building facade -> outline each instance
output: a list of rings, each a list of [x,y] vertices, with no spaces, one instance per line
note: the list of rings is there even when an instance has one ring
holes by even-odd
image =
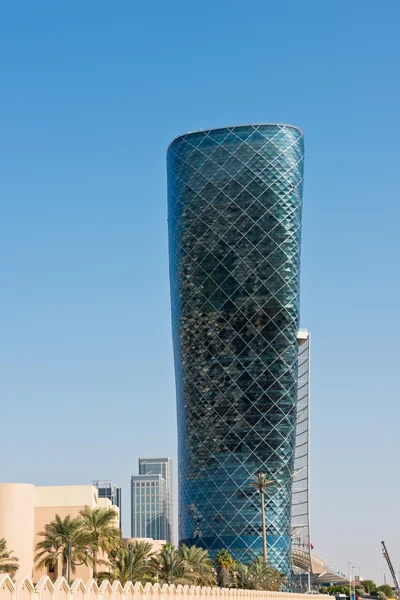
[[[167,512],[167,489],[166,480],[160,475],[137,475],[131,477],[131,538],[151,538],[161,540],[168,540],[167,535],[168,531]]]
[[[291,564],[291,501],[296,422],[300,247],[304,150],[302,132],[295,127],[284,125],[253,125],[194,132],[176,138],[168,148],[168,204],[172,316],[177,395],[179,447],[179,541],[205,547],[213,554],[226,547],[236,559],[247,563],[262,553],[261,525],[259,499],[249,482],[259,470],[264,471],[276,482],[266,498],[267,541],[270,563],[290,576]]]
[[[313,571],[311,552],[309,501],[309,475],[310,465],[309,460],[310,438],[310,356],[311,338],[309,332],[304,329],[300,329],[297,335],[298,343],[298,386],[296,412],[296,435],[292,497],[292,565],[293,573],[299,576],[296,581],[306,585],[307,581],[302,575]]]
[[[13,554],[19,558],[19,572],[29,577],[35,582],[39,581],[40,577],[48,575],[53,581],[62,574],[61,560],[53,567],[38,569],[34,562],[34,549],[37,543],[45,539],[40,534],[51,521],[58,515],[63,519],[69,515],[75,518],[79,516],[86,505],[92,508],[112,508],[110,500],[105,498],[99,498],[97,489],[91,485],[51,486],[37,486],[30,484],[6,483],[0,483],[0,538],[6,538],[8,548],[14,550]],[[87,580],[92,577],[93,571],[89,564],[84,564],[76,567],[75,577]],[[118,507],[113,507],[115,511],[115,526],[119,523]]]
[[[119,510],[119,526],[122,530],[122,491],[121,487],[113,485],[110,480],[93,480],[92,485],[98,489],[98,494],[99,498],[106,498],[110,500],[112,505],[117,506]]]
[[[122,538],[123,545],[127,548],[136,542],[143,542],[151,545],[151,553],[157,553],[161,551],[168,541],[164,540],[158,540],[151,538]]]
[[[170,543],[174,544],[174,526],[173,503],[173,463],[172,458],[168,457],[164,458],[139,458],[139,475],[161,475],[166,483],[166,527],[167,527],[165,539]]]

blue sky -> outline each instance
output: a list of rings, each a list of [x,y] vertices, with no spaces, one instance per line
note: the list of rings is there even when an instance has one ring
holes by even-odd
[[[386,539],[395,566],[400,569],[398,498],[399,349],[398,277],[400,48],[398,33],[400,6],[397,1],[254,0],[119,2],[56,3],[4,2],[0,8],[0,260],[1,312],[0,377],[2,462],[0,480],[50,484],[87,483],[96,478],[110,478],[123,487],[126,534],[129,526],[129,478],[140,455],[176,455],[175,396],[170,324],[167,242],[165,152],[170,139],[187,130],[245,123],[284,122],[301,126],[306,138],[306,178],[304,204],[301,325],[312,331],[312,540],[316,550],[330,563],[346,570],[348,560],[361,567],[361,574],[376,578],[376,568],[383,568],[379,541]]]

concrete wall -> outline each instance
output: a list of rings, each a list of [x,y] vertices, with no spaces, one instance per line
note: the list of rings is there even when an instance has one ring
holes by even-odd
[[[94,508],[99,504],[98,491],[93,485],[72,485],[70,486],[35,486],[35,507],[80,507],[87,505]]]
[[[14,555],[19,558],[20,572],[24,573],[32,578],[33,572],[34,544],[34,532],[35,528],[34,517],[35,486],[30,484],[0,484],[0,538],[6,538],[8,550],[14,550]]]
[[[140,583],[133,584],[129,582],[123,588],[119,582],[114,582],[112,586],[105,580],[99,589],[93,579],[85,583],[77,578],[69,588],[64,578],[57,579],[54,584],[45,576],[34,586],[29,578],[19,579],[15,585],[7,575],[0,576],[0,600],[218,600],[224,598],[228,600],[304,600],[304,595],[288,593],[201,587],[193,586],[148,584],[144,586]],[[326,595],[313,595],[313,600],[326,600]]]

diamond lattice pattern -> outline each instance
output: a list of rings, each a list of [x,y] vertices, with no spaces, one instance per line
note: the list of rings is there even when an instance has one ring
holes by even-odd
[[[248,562],[262,553],[259,497],[249,484],[256,471],[265,470],[276,483],[266,499],[268,553],[270,563],[290,575],[290,507],[295,433],[297,378],[297,340],[299,301],[299,274],[303,160],[303,136],[297,128],[278,125],[256,125],[198,132],[182,136],[172,143],[168,152],[170,267],[179,433],[180,541],[208,548],[211,555],[226,547],[237,560]]]

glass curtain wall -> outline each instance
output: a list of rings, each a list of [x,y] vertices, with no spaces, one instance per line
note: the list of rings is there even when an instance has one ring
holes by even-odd
[[[299,316],[299,279],[304,147],[302,132],[295,127],[276,124],[231,127],[190,133],[176,138],[168,148],[168,203],[172,315],[177,395],[179,451],[179,541],[207,548],[213,556],[222,548],[227,548],[237,560],[248,562],[262,554],[260,500],[250,483],[257,471],[265,471],[275,483],[266,496],[267,541],[270,564],[291,576],[291,500],[297,401],[297,335]]]

